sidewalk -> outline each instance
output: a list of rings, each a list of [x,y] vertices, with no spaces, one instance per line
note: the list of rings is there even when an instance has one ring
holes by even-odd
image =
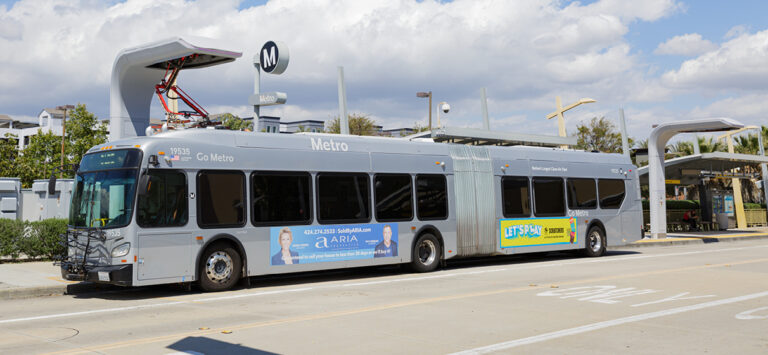
[[[61,278],[60,269],[51,262],[0,263],[0,300],[71,294],[79,294],[107,290],[117,288],[107,285],[68,281]],[[740,230],[734,230],[710,232],[676,233],[670,233],[666,239],[644,239],[625,246],[609,247],[610,250],[642,247],[693,244],[702,244],[716,242],[724,242],[755,239],[768,239],[768,228],[763,227]]]
[[[52,262],[47,261],[43,262],[32,262],[6,263],[0,264],[0,300],[9,299],[34,297],[54,295],[61,295],[91,289],[89,284],[70,281],[62,279],[58,266],[54,266]]]
[[[645,238],[626,246],[617,247],[608,249],[620,249],[625,248],[670,245],[701,244],[719,242],[727,242],[731,241],[768,238],[768,227],[753,227],[745,229],[732,229],[725,231],[687,232],[668,233],[667,238],[661,239],[650,239],[650,233],[646,233]]]

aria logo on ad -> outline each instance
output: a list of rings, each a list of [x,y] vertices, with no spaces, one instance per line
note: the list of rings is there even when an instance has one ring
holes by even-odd
[[[260,52],[259,59],[261,69],[266,73],[277,74],[283,73],[287,68],[289,60],[289,54],[287,46],[281,42],[269,41],[265,43]]]

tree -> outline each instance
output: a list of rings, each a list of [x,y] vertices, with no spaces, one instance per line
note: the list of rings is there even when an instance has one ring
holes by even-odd
[[[376,134],[376,127],[375,129],[376,122],[369,117],[371,116],[363,114],[354,113],[349,115],[349,122],[350,134],[355,135],[365,135],[370,136]],[[340,120],[338,115],[331,120],[326,129],[326,133],[334,133],[338,134],[341,132],[340,127]]]
[[[694,147],[692,142],[686,141],[678,141],[678,142],[668,147],[671,153],[677,156],[683,156],[692,155],[694,152]]]
[[[220,116],[221,123],[228,129],[233,130],[247,130],[252,131],[254,123],[253,121],[248,121],[244,120],[238,116],[230,113],[225,113]]]
[[[38,133],[30,138],[30,144],[22,151],[17,164],[17,172],[23,187],[29,188],[35,179],[44,179],[49,177],[54,168],[60,166],[61,152],[61,137],[56,135],[50,131],[44,133],[38,128]]]
[[[6,132],[5,139],[0,139],[0,177],[13,177],[17,176],[18,172],[17,166],[19,157],[18,144],[17,136]]]
[[[755,155],[759,154],[759,140],[757,134],[750,134],[746,136],[740,136],[734,137],[734,151],[737,153],[747,154],[751,154]]]
[[[421,125],[419,122],[415,122],[413,127],[414,133],[417,133],[430,130],[429,129],[429,127],[425,125]]]
[[[74,110],[69,112],[68,119],[66,123],[65,142],[65,164],[79,163],[86,152],[92,147],[107,142],[107,126],[105,122],[101,121],[92,113],[87,110],[85,104],[78,104]],[[72,172],[69,172],[65,175],[72,177]]]
[[[44,133],[38,128],[38,133],[30,137],[29,145],[22,151],[18,153],[15,162],[15,170],[10,170],[6,176],[18,176],[22,182],[22,186],[26,188],[30,187],[35,179],[47,179],[55,169],[61,165],[61,157],[62,137],[57,135],[50,131]],[[64,164],[79,163],[85,153],[94,146],[106,142],[107,138],[107,127],[105,122],[100,122],[95,115],[87,110],[85,104],[78,104],[74,110],[68,112],[64,140]],[[0,145],[0,152],[3,158],[2,168],[6,164],[5,160],[6,152],[12,156],[13,154],[10,148]],[[74,171],[64,171],[64,177],[73,177]],[[6,142],[2,144],[10,144]]]
[[[698,137],[698,141],[700,153],[725,152],[727,151],[727,144],[726,144],[720,140],[716,140],[712,137],[708,137],[706,138],[702,137]]]
[[[595,117],[590,120],[588,124],[581,122],[577,125],[577,148],[589,151],[597,151],[609,153],[622,153],[621,135],[616,129],[615,125],[604,117]],[[629,146],[633,146],[634,140],[629,137]]]

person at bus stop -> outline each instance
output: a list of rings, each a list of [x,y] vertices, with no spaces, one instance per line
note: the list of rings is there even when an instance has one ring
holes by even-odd
[[[383,240],[375,247],[374,258],[383,257],[391,257],[398,256],[397,243],[391,240],[392,232],[391,226],[385,225],[382,230]]]
[[[289,249],[292,242],[292,234],[291,230],[287,227],[280,229],[278,237],[281,248],[282,249],[272,256],[272,265],[276,265],[299,264],[299,253]]]
[[[696,218],[697,216],[695,210],[691,209],[691,210],[686,211],[683,216],[683,220],[684,222],[689,224],[690,226],[690,230],[694,231],[698,231],[699,229],[697,225]]]

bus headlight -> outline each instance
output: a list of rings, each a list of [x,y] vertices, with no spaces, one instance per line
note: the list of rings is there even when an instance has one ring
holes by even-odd
[[[127,255],[130,250],[130,243],[123,243],[123,244],[116,246],[118,247],[113,248],[111,253],[112,257],[121,257]]]

